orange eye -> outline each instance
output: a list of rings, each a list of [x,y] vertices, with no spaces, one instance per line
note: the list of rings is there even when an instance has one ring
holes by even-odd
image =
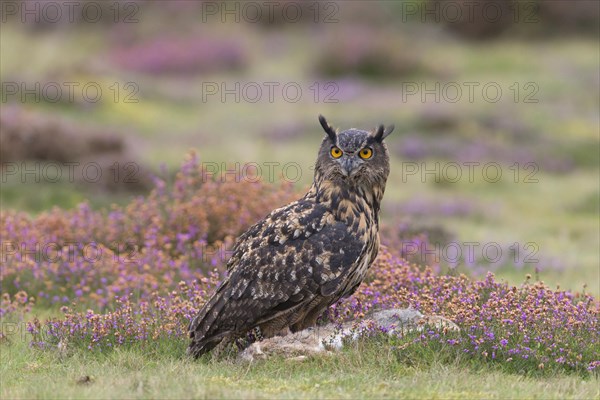
[[[332,157],[336,159],[341,157],[343,153],[342,150],[337,147],[333,146],[335,147],[332,147],[330,153]]]
[[[359,152],[359,156],[363,159],[368,159],[372,157],[373,153],[373,151],[369,148],[364,148]]]

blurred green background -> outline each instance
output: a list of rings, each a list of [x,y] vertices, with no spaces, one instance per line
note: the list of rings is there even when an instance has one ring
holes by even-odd
[[[98,209],[150,191],[152,174],[174,175],[189,148],[197,149],[201,161],[254,175],[258,164],[265,180],[288,178],[301,190],[312,181],[312,166],[322,135],[316,116],[323,113],[334,126],[370,129],[381,123],[397,125],[387,142],[393,159],[383,210],[384,242],[401,247],[403,238],[421,234],[448,251],[438,260],[426,259],[444,270],[456,266],[460,272],[479,275],[491,270],[515,283],[538,271],[541,280],[565,288],[600,293],[599,159],[600,155],[598,1],[431,1],[288,1],[270,2],[152,1],[81,1],[72,6],[60,1],[2,2],[0,77],[2,93],[0,120],[2,173],[1,208],[38,213],[55,206],[70,208],[85,200]],[[475,259],[454,263],[448,243],[457,242],[464,253],[473,241]],[[495,244],[485,258],[484,244]],[[494,249],[499,247],[504,253],[497,261]]]

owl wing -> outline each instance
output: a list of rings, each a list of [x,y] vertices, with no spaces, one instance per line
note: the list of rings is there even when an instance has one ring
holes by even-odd
[[[225,336],[234,333],[245,332],[260,324],[278,317],[313,300],[317,296],[330,296],[339,291],[344,282],[345,271],[358,260],[365,244],[343,223],[335,220],[324,206],[305,199],[274,211],[240,237],[228,265],[229,275],[216,292],[190,324],[190,335],[193,340],[189,351],[196,356],[208,351]]]

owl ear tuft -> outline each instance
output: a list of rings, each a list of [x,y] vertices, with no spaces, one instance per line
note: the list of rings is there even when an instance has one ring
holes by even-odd
[[[384,140],[388,135],[392,133],[395,127],[394,125],[390,125],[386,129],[383,124],[379,125],[375,132],[374,137],[376,140],[380,142]]]
[[[319,115],[319,121],[324,130],[327,134],[331,140],[331,141],[335,143],[336,141],[337,136],[335,131],[328,123],[323,115]]]

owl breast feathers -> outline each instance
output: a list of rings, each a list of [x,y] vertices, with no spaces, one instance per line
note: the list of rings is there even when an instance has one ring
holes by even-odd
[[[351,129],[337,134],[320,115],[320,121],[326,133],[317,158],[314,181],[308,193],[301,199],[271,212],[268,216],[251,227],[239,237],[227,266],[228,276],[191,322],[189,328],[191,342],[187,352],[196,358],[219,345],[223,347],[259,327],[262,337],[271,337],[288,328],[295,332],[313,326],[320,315],[331,305],[343,297],[351,295],[360,284],[367,270],[376,257],[379,245],[378,224],[379,209],[389,171],[389,159],[383,139],[394,129],[380,126],[373,132]]]

